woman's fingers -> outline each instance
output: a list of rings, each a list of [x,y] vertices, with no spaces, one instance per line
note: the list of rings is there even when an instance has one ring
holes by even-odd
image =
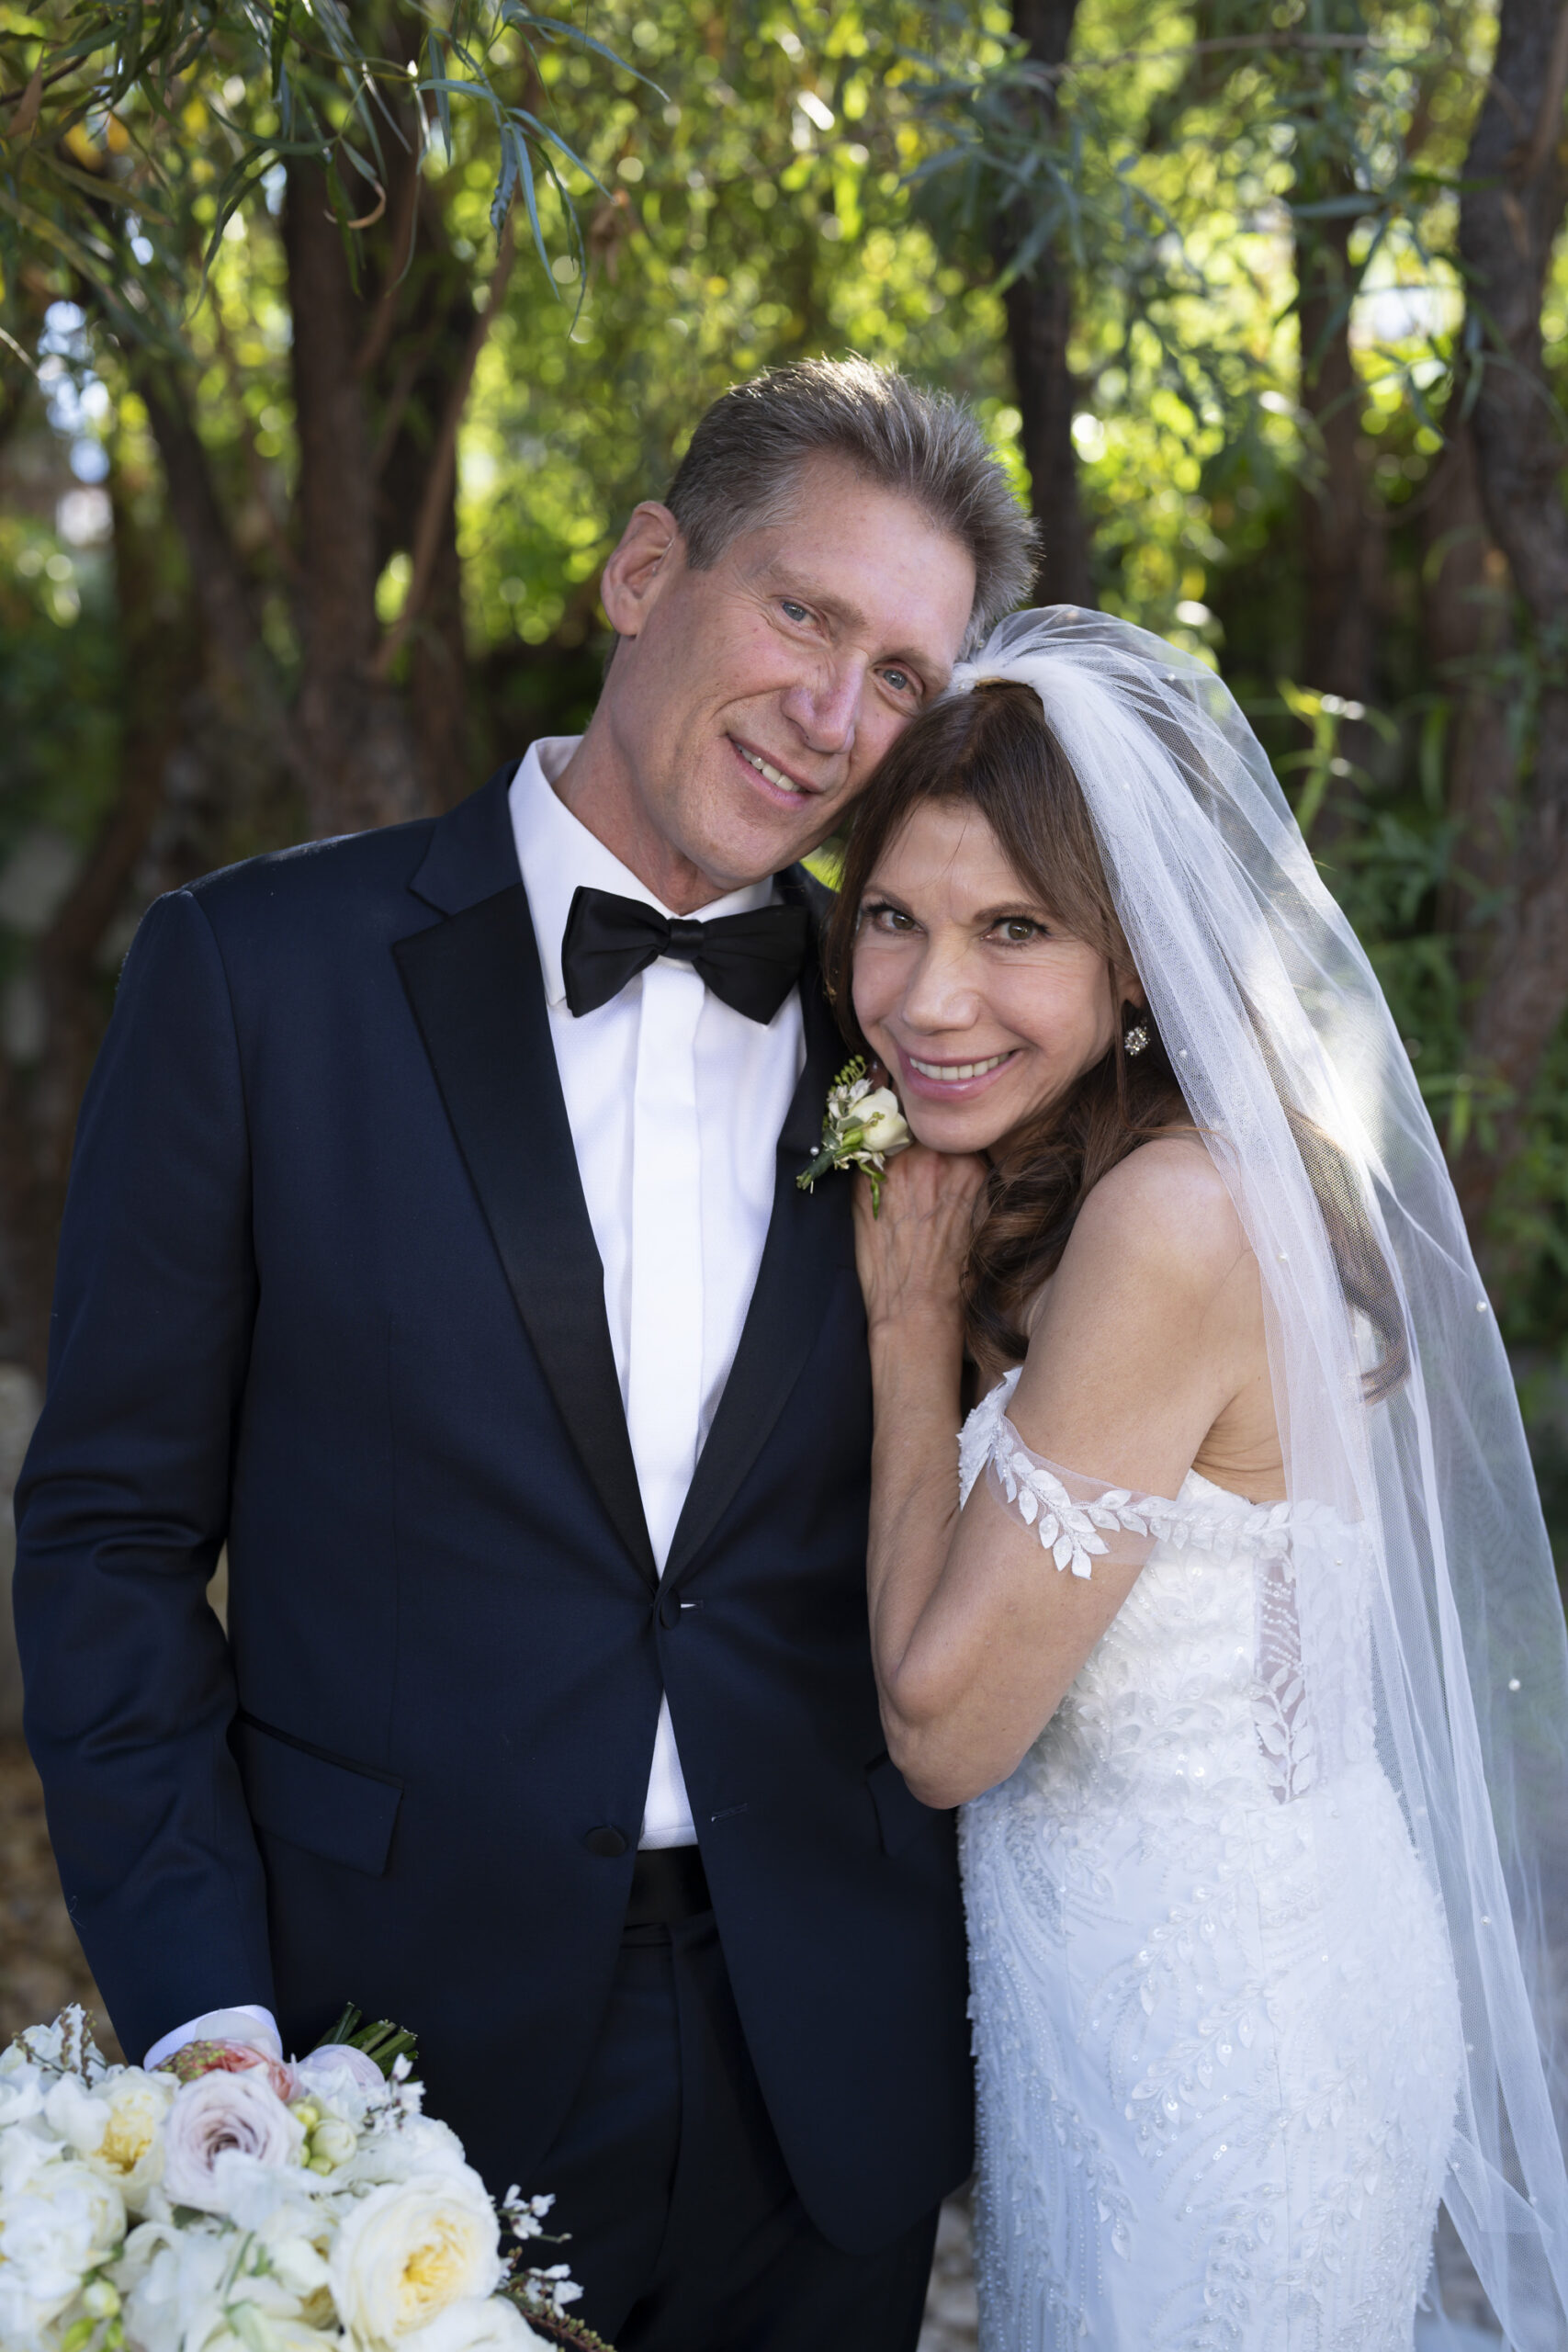
[[[917,1146],[895,1159],[883,1182],[879,1213],[874,1213],[870,1183],[863,1177],[858,1183],[855,1203],[857,1261],[869,1315],[874,1321],[956,1308],[960,1279],[973,1224],[974,1203],[985,1177],[984,1162],[971,1156],[943,1155]]]

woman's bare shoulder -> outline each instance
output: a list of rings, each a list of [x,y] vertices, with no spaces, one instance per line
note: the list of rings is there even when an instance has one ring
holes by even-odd
[[[1098,1181],[1083,1204],[1057,1272],[1070,1289],[1086,1277],[1098,1287],[1132,1285],[1196,1297],[1212,1295],[1250,1250],[1225,1182],[1198,1136],[1159,1137],[1137,1148]]]

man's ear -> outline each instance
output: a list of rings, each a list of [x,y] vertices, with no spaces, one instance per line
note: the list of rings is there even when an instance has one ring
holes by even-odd
[[[677,520],[670,508],[658,501],[639,503],[605,566],[601,583],[601,600],[608,620],[619,638],[636,638],[670,578],[678,571],[683,557],[683,546]]]

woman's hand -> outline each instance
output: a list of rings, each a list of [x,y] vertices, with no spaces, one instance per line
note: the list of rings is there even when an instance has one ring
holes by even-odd
[[[985,1162],[977,1156],[944,1154],[916,1145],[892,1160],[883,1180],[880,1216],[873,1216],[871,1186],[865,1177],[857,1178],[854,1206],[857,1263],[871,1330],[915,1322],[958,1325],[960,1278],[972,1230],[975,1202],[986,1177]]]

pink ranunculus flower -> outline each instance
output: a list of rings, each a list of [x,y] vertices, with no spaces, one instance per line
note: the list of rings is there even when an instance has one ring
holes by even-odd
[[[164,2128],[164,2189],[171,2203],[215,2212],[226,2210],[222,2177],[223,2159],[231,2154],[275,2168],[299,2163],[305,2134],[260,2068],[235,2072],[215,2070],[183,2086],[174,2100]]]
[[[182,2085],[190,2084],[213,2072],[243,2073],[260,2070],[278,2098],[287,2105],[299,2093],[294,2065],[252,2044],[225,2040],[197,2039],[178,2047],[161,2065],[158,2071],[173,2074]]]

